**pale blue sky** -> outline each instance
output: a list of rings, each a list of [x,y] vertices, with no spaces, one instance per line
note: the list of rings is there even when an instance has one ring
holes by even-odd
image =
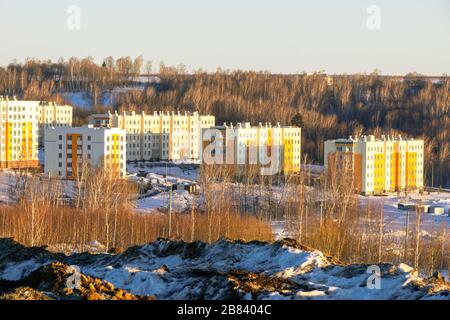
[[[51,59],[92,56],[98,61],[109,55],[116,57],[142,55],[158,64],[161,60],[170,65],[185,63],[189,70],[201,68],[214,71],[219,65],[224,69],[249,69],[288,73],[303,71],[325,70],[329,73],[370,72],[377,68],[384,74],[402,74],[413,71],[431,75],[450,74],[450,0],[317,0],[313,1],[293,0],[131,0],[114,1],[110,0],[27,0],[0,0],[0,64],[4,65],[15,59],[21,61],[27,57],[47,58]],[[81,31],[70,31],[66,26],[68,5],[78,5],[81,9]],[[378,5],[381,10],[381,30],[370,30],[366,27],[367,15],[366,10],[371,5]]]

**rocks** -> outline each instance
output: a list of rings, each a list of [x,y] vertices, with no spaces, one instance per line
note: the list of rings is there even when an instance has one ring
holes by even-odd
[[[264,293],[277,292],[281,294],[288,294],[300,289],[299,285],[292,281],[278,277],[271,277],[261,274],[247,272],[240,270],[231,270],[227,276],[231,284],[234,291],[240,291],[244,293],[251,293],[253,298],[256,299],[260,294]]]

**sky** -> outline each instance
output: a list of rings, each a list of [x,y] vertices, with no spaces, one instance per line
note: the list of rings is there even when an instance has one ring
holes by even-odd
[[[113,0],[0,0],[0,65],[6,65],[14,60],[21,62],[28,57],[51,59],[92,56],[98,63],[108,56],[142,56],[147,60],[152,60],[157,67],[162,60],[166,65],[185,64],[189,70],[203,69],[213,71],[220,67],[224,69],[265,70],[276,73],[312,72],[322,70],[330,74],[370,73],[376,69],[383,74],[402,74],[414,72],[430,75],[450,74],[450,0],[316,0],[312,1],[300,0],[137,0],[118,1]],[[76,11],[67,11],[72,6],[76,6]]]

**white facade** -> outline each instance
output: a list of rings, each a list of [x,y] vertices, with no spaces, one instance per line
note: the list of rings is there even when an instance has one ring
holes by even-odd
[[[104,115],[92,115],[89,119],[89,124],[96,126],[107,126],[113,128],[119,128],[127,131],[127,160],[130,161],[152,160],[156,159],[167,160],[199,160],[201,152],[201,135],[202,129],[211,127],[215,125],[215,117],[199,115],[197,112],[192,113],[156,112],[152,114],[129,112],[117,113]]]
[[[39,116],[38,111],[39,101],[17,101],[14,97],[11,101],[8,97],[0,97],[0,168],[18,168],[35,167],[39,166],[38,151],[38,126]]]
[[[238,123],[235,127],[233,124],[213,127],[211,130],[204,129],[203,156],[203,161],[207,161],[210,156],[218,158],[215,161],[222,157],[224,163],[242,165],[251,164],[260,165],[264,167],[276,166],[277,173],[282,171],[287,174],[300,171],[301,161],[301,128],[267,124],[259,124],[259,126],[253,126],[249,123]]]
[[[45,172],[47,175],[56,176],[64,178],[76,178],[84,160],[91,165],[101,167],[120,177],[126,177],[126,134],[124,130],[113,128],[95,128],[91,126],[68,128],[63,127],[46,129],[45,138]]]
[[[68,105],[58,105],[53,102],[49,103],[41,103],[38,108],[39,112],[39,143],[42,145],[45,139],[45,129],[55,127],[72,127],[73,107]]]

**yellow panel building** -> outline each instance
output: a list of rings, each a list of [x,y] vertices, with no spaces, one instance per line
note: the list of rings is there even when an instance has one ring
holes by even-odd
[[[203,139],[203,160],[211,158],[211,161],[217,163],[243,165],[254,164],[263,167],[272,168],[275,170],[266,174],[273,174],[282,172],[285,174],[292,174],[300,171],[301,161],[301,128],[295,127],[285,127],[278,124],[274,126],[260,123],[258,126],[253,126],[249,123],[238,123],[237,125],[227,124],[204,130]]]
[[[14,98],[12,99],[0,96],[0,169],[30,168],[39,166],[38,151],[38,126],[39,116],[38,109],[40,101],[19,101]]]
[[[379,140],[372,135],[359,137],[346,139],[330,140],[325,142],[324,159],[325,168],[333,170],[347,166],[350,170],[348,171],[353,177],[355,191],[365,194],[380,194],[386,192],[391,192],[409,190],[423,189],[424,184],[423,177],[424,173],[423,169],[424,165],[424,140],[404,139],[400,136],[396,137],[392,136],[382,136]]]
[[[132,161],[153,160],[157,159],[166,160],[200,160],[201,133],[203,128],[209,128],[215,125],[215,117],[208,115],[201,115],[196,112],[191,113],[169,112],[155,112],[151,114],[131,112],[127,112],[92,115],[89,118],[89,124],[98,127],[106,127],[117,128],[125,130],[127,134],[127,160]]]

